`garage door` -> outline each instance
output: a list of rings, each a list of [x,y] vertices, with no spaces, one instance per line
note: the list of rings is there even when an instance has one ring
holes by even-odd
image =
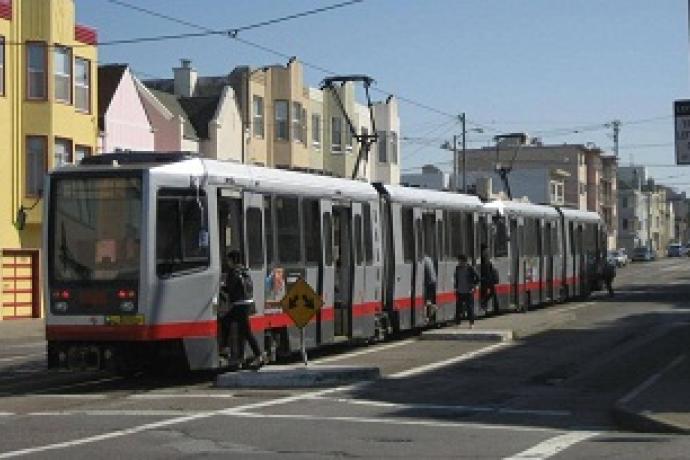
[[[2,283],[1,312],[3,319],[34,318],[40,317],[40,307],[38,265],[38,251],[24,250],[6,250],[2,250]]]

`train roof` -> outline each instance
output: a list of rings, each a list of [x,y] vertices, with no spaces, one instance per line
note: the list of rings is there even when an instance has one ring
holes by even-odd
[[[599,214],[595,212],[589,211],[584,211],[575,209],[567,208],[560,208],[560,210],[563,214],[564,217],[573,220],[583,221],[589,223],[601,223],[601,218]]]
[[[481,200],[475,196],[424,189],[393,185],[380,184],[376,186],[387,195],[392,202],[415,206],[435,206],[443,208],[458,209],[472,209],[476,210],[481,208],[482,204]]]
[[[518,215],[543,218],[559,218],[559,213],[555,208],[548,206],[516,201],[510,201],[496,200],[484,204],[484,209],[494,212],[495,211],[502,215]]]
[[[372,201],[378,198],[376,190],[368,183],[346,179],[257,166],[247,165],[225,161],[195,158],[152,167],[150,172],[154,175],[194,176],[207,178],[209,184],[216,185],[238,186],[259,192],[269,192],[316,197],[328,197],[334,199],[353,199],[361,201]]]

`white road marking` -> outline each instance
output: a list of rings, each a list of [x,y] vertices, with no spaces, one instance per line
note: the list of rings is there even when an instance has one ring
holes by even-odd
[[[348,404],[375,407],[389,408],[407,410],[433,410],[453,412],[473,412],[490,413],[513,414],[529,415],[552,416],[568,416],[573,414],[569,411],[557,410],[546,410],[516,409],[497,407],[454,405],[422,404],[407,404],[358,399],[338,398],[322,396],[315,396],[309,399],[319,399]]]
[[[680,364],[685,360],[686,356],[681,354],[672,361],[660,371],[650,377],[619,400],[619,403],[626,404],[633,400],[648,388],[657,382],[664,374]]]
[[[503,348],[511,346],[511,343],[507,342],[501,342],[480,349],[448,359],[432,363],[396,373],[387,376],[387,378],[397,379],[410,377],[442,368],[454,364],[472,359],[476,357],[484,355]]]
[[[51,398],[60,399],[76,399],[99,400],[106,399],[109,397],[104,394],[35,394],[30,396],[34,398],[53,399]]]
[[[329,357],[313,360],[314,364],[319,364],[329,362],[339,361],[347,359],[354,357],[376,352],[398,347],[413,343],[417,341],[416,339],[407,339],[400,341],[378,346],[369,347],[365,349],[342,354],[340,355]]]
[[[78,410],[56,411],[32,412],[25,414],[29,416],[116,416],[141,417],[153,417],[186,416],[202,414],[208,414],[208,411],[165,410],[126,410],[128,409],[112,410],[103,409],[101,410]]]
[[[15,415],[14,413],[10,412],[0,412],[0,417],[7,417]]]
[[[237,397],[233,394],[227,393],[220,393],[216,394],[210,393],[181,393],[177,394],[173,393],[144,393],[142,394],[135,394],[127,396],[127,399],[142,400],[176,399],[180,399],[184,398],[191,399],[230,399]]]
[[[263,408],[285,404],[323,395],[360,388],[370,384],[370,382],[359,383],[305,393],[264,401],[237,406],[237,407],[182,416],[140,425],[133,427],[78,439],[0,453],[0,459],[11,458],[43,452],[59,450],[68,448],[127,436],[170,426],[208,418],[220,415],[235,415],[248,416],[246,411],[254,409]],[[500,343],[452,359],[418,367],[405,371],[409,375],[414,375],[473,357],[497,349],[498,345],[507,345]],[[540,428],[514,428],[528,431],[548,431]],[[457,423],[453,426],[478,426],[473,424],[462,425]],[[417,421],[410,421],[405,424],[422,424]],[[501,425],[490,425],[490,429],[496,429]],[[435,422],[429,422],[434,424],[428,426],[442,426]],[[268,417],[262,414],[256,414],[256,417]],[[384,422],[376,422],[377,419],[370,419],[374,423],[386,423]],[[85,384],[92,384],[97,382],[85,382]]]
[[[380,418],[340,416],[321,416],[301,414],[267,414],[243,412],[235,412],[227,415],[231,415],[239,417],[252,418],[279,419],[313,421],[326,421],[360,423],[395,425],[422,426],[440,428],[467,428],[481,430],[507,430],[521,432],[547,432],[552,433],[558,430],[548,428],[521,426],[494,424],[486,424],[455,422],[444,422],[429,420],[408,419],[400,418]]]
[[[42,353],[41,354],[37,354],[21,355],[8,357],[0,358],[0,362],[9,362],[22,360],[26,360],[38,357],[43,357],[46,355]]]
[[[589,431],[577,431],[560,435],[546,440],[524,451],[505,459],[506,460],[522,460],[526,459],[535,460],[542,460],[552,457],[575,444],[595,436],[601,433]]]
[[[37,348],[41,347],[44,348],[46,347],[46,343],[47,342],[44,341],[40,342],[34,342],[30,343],[18,344],[3,345],[3,348],[7,349],[10,348]]]

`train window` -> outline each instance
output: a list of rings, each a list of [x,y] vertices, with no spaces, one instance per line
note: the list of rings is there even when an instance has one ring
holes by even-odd
[[[496,222],[496,228],[494,238],[494,257],[508,257],[508,239],[506,223],[505,219],[502,218]]]
[[[274,260],[274,247],[272,215],[272,201],[270,196],[264,196],[264,222],[266,245],[266,261],[269,266],[273,264]]]
[[[319,202],[314,199],[305,199],[302,201],[303,215],[304,241],[306,261],[309,264],[319,264],[321,255],[321,244],[319,211]]]
[[[301,261],[301,244],[299,218],[299,201],[297,197],[292,197],[280,196],[275,198],[276,230],[278,257],[278,261],[282,263],[297,263]]]
[[[177,273],[200,269],[208,267],[210,262],[208,234],[206,196],[203,190],[191,189],[163,189],[159,191],[157,207],[156,246],[157,274],[161,277],[167,277]]]
[[[559,255],[560,253],[560,247],[558,235],[558,225],[554,222],[551,226],[551,235],[550,233],[551,241],[552,255]]]
[[[356,214],[354,220],[354,225],[355,239],[354,237],[355,245],[356,265],[362,265],[363,261],[363,255],[362,232],[362,215]]]
[[[463,244],[462,253],[466,255],[470,259],[474,258],[475,227],[474,222],[474,215],[470,213],[465,213],[463,216],[464,229],[463,236]]]
[[[324,257],[326,266],[332,266],[333,262],[333,241],[332,220],[331,213],[323,213],[323,224],[324,246]]]
[[[413,212],[412,208],[402,207],[402,232],[403,254],[403,258],[404,262],[412,262],[414,255],[414,245],[413,218]]]
[[[524,235],[526,236],[524,239],[524,247],[523,254],[526,256],[537,256],[537,239],[538,235],[537,228],[537,221],[533,218],[525,218],[524,223]]]
[[[422,223],[422,219],[417,218],[415,222],[415,227],[417,239],[417,245],[416,260],[421,261],[423,257],[424,253],[424,231]]]
[[[371,265],[373,262],[373,251],[372,228],[371,211],[371,207],[369,203],[364,203],[362,206],[363,221],[364,229],[364,238],[365,260],[368,265]]]
[[[261,209],[252,207],[247,209],[246,216],[247,240],[247,244],[248,264],[250,268],[262,268],[264,264],[262,218]]]
[[[462,220],[463,222],[463,215],[458,212],[452,212],[450,222],[451,223],[449,231],[450,235],[450,256],[452,259],[457,258],[460,254],[465,252],[463,245],[463,238],[464,234]]]

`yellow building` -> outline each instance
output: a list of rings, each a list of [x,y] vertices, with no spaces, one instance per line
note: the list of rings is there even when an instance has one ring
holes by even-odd
[[[0,291],[0,319],[42,316],[40,290],[40,262],[43,179],[46,171],[63,164],[77,161],[81,157],[95,152],[98,132],[97,117],[97,59],[96,34],[93,29],[75,24],[75,0],[0,0],[0,248],[2,259]],[[20,215],[25,214],[25,224],[21,225]]]

